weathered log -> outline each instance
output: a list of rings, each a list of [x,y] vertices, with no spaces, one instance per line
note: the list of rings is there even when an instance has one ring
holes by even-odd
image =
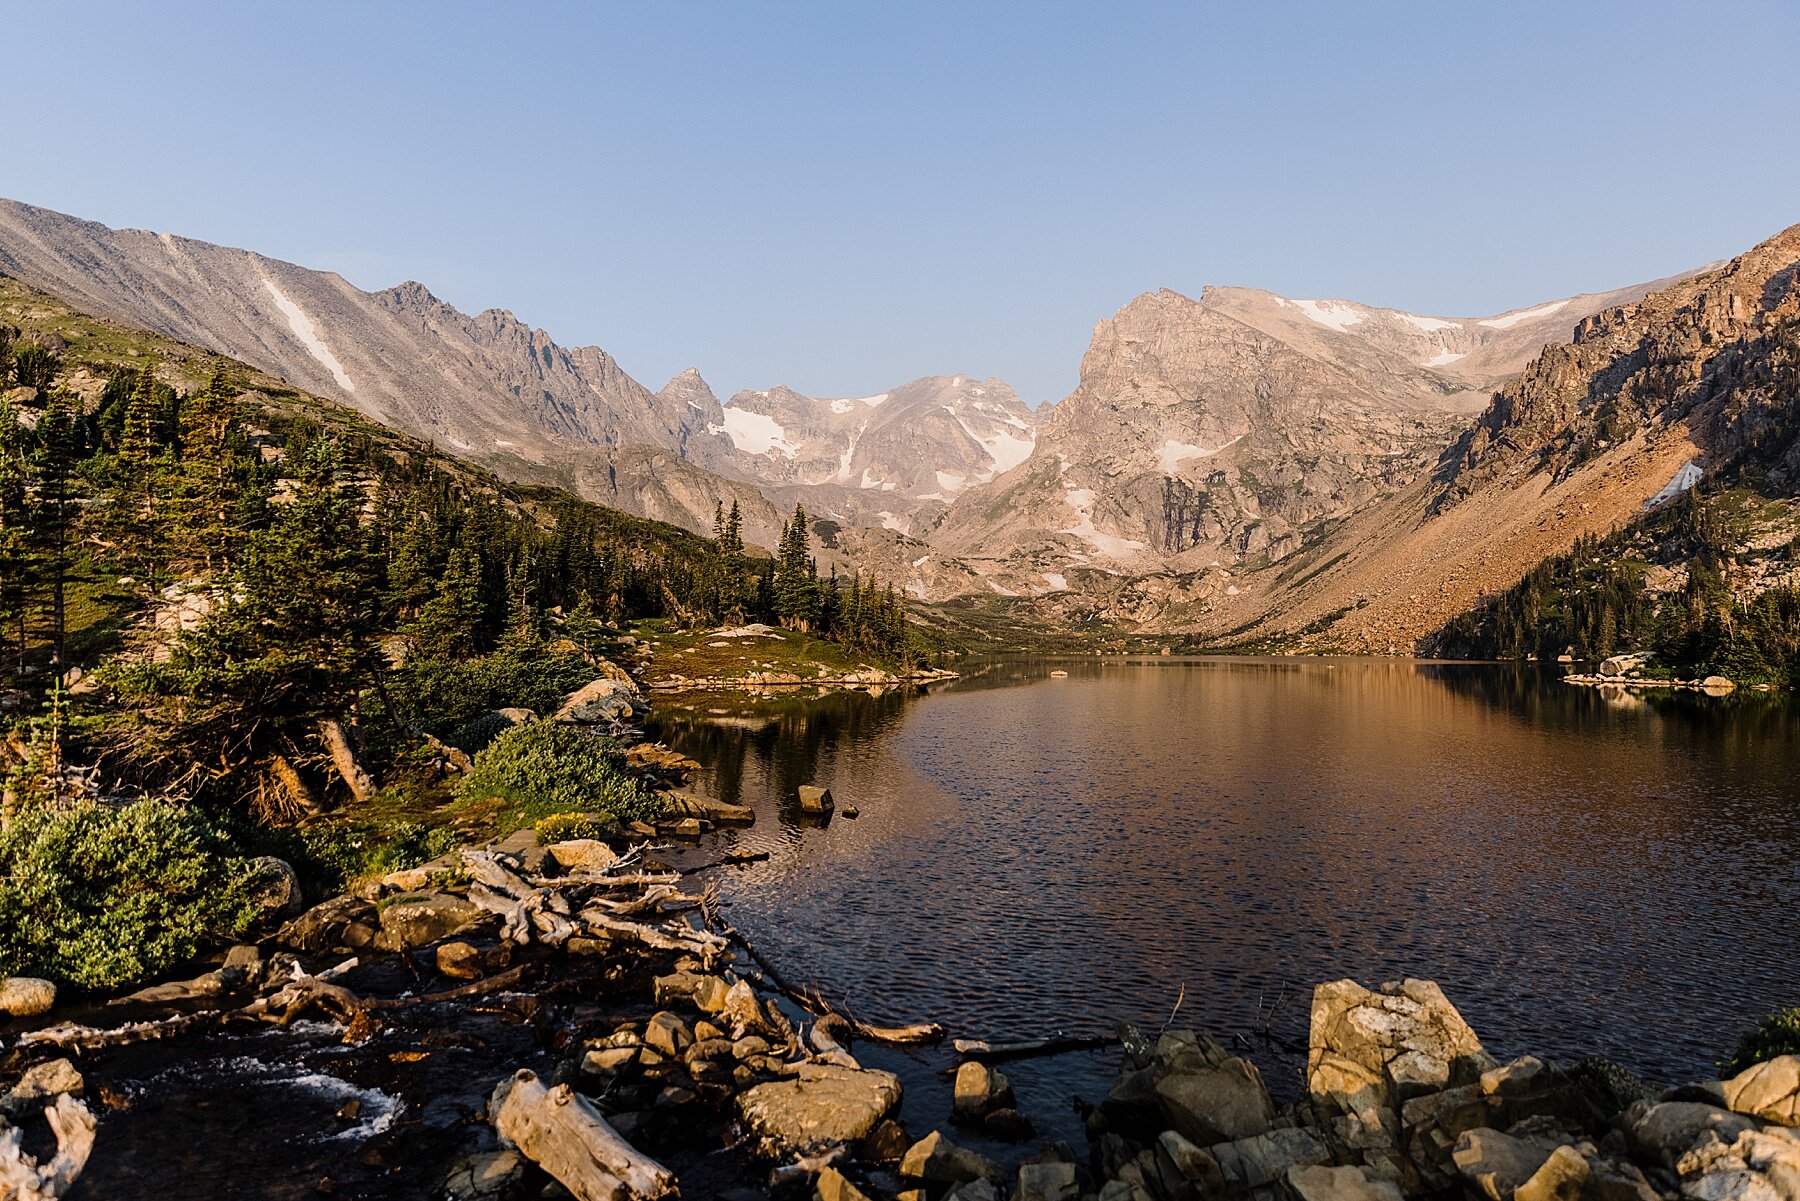
[[[22,1034],[15,1045],[19,1050],[45,1046],[82,1053],[174,1037],[193,1030],[221,1024],[229,1014],[219,1011],[206,1011],[178,1015],[150,1021],[128,1023],[117,1027],[103,1029],[74,1023],[66,1023]]]
[[[591,906],[583,909],[579,915],[580,920],[591,927],[638,941],[653,949],[681,953],[697,953],[708,959],[723,952],[728,945],[725,940],[707,932],[688,929],[679,934],[670,933],[656,927],[623,920],[599,908]]]
[[[465,867],[474,881],[486,887],[516,899],[520,899],[532,890],[532,884],[528,883],[494,852],[481,850],[465,850],[462,856]]]
[[[318,799],[287,758],[280,754],[274,754],[269,761],[270,774],[292,805],[309,814],[318,814],[321,810]]]
[[[362,766],[354,748],[341,723],[332,717],[319,721],[319,731],[335,768],[358,802],[364,802],[377,791],[375,781]]]
[[[45,1113],[57,1145],[56,1153],[48,1162],[42,1163],[22,1150],[22,1132],[0,1119],[0,1197],[8,1201],[54,1201],[67,1193],[85,1167],[94,1146],[96,1124],[94,1116],[83,1102],[65,1093]]]
[[[672,1172],[636,1150],[609,1125],[596,1109],[565,1084],[547,1090],[532,1071],[522,1069],[496,1090],[497,1105],[490,1106],[496,1131],[568,1189],[580,1201],[651,1201],[675,1194],[677,1181]]]
[[[364,1004],[367,1009],[396,1009],[421,1004],[437,1003],[506,990],[518,984],[526,975],[531,965],[521,964],[489,977],[437,992],[405,997],[365,999]]]
[[[1072,1051],[1101,1048],[1117,1044],[1120,1040],[1118,1034],[1075,1036],[1058,1033],[1044,1038],[1003,1042],[957,1039],[952,1044],[955,1051],[964,1058],[991,1061],[1051,1055]]]
[[[526,889],[523,896],[515,897],[477,882],[469,887],[469,899],[480,908],[503,918],[502,937],[522,945],[537,941],[553,946],[560,945],[580,929],[567,915],[569,904],[562,894],[543,889]]]

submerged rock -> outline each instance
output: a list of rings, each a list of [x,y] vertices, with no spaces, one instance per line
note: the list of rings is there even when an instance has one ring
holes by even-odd
[[[1014,1104],[1012,1086],[1003,1074],[983,1063],[972,1060],[961,1064],[954,1078],[952,1118],[966,1124],[978,1123],[995,1110],[1012,1108]]]
[[[903,1178],[941,1184],[1000,1180],[1001,1172],[997,1165],[977,1152],[957,1146],[938,1131],[933,1131],[911,1147],[901,1161],[900,1171]]]

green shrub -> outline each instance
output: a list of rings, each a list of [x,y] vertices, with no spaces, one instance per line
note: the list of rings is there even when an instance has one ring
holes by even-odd
[[[396,673],[393,692],[396,706],[414,723],[456,744],[454,732],[499,707],[523,707],[543,714],[554,710],[566,695],[592,680],[596,672],[580,654],[553,654],[539,647],[505,648],[471,660],[454,660],[423,656],[412,657]],[[493,729],[481,730],[482,740],[493,737]],[[479,743],[461,749],[479,749]]]
[[[499,796],[511,804],[526,824],[553,814],[588,811],[621,820],[647,819],[659,813],[662,802],[643,780],[628,771],[622,747],[613,739],[595,736],[561,723],[542,721],[517,726],[501,734],[475,757],[473,766],[458,786],[463,797],[472,799]]]
[[[1728,1079],[1756,1064],[1785,1055],[1800,1054],[1800,1006],[1768,1015],[1756,1026],[1741,1036],[1733,1056],[1721,1068],[1722,1076]]]
[[[397,821],[325,824],[300,828],[245,830],[242,840],[259,853],[275,855],[289,862],[295,869],[307,897],[319,898],[339,894],[358,879],[414,867],[454,850],[458,843],[454,830],[401,820]]]
[[[112,989],[135,983],[194,957],[208,937],[233,938],[245,932],[257,914],[249,888],[255,872],[246,858],[230,854],[219,833],[190,810],[159,801],[142,801],[120,807],[89,803],[28,809],[16,815],[0,839],[0,974],[36,975],[88,989]]]
[[[548,845],[558,842],[582,839],[602,839],[608,831],[608,823],[592,814],[580,813],[556,813],[538,820],[535,827],[541,845]]]

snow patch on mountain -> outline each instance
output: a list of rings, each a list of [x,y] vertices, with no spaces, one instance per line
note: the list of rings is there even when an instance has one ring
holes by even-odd
[[[356,388],[340,363],[319,337],[312,321],[301,308],[268,279],[264,278],[262,283],[287,321],[290,329],[310,355],[329,371],[338,385],[347,392],[354,393]]]
[[[1291,302],[1317,323],[1341,332],[1348,332],[1349,327],[1359,324],[1364,320],[1364,314],[1352,306],[1338,302],[1314,300],[1295,300]]]
[[[1064,501],[1075,513],[1078,520],[1075,525],[1063,528],[1060,532],[1070,534],[1082,539],[1104,554],[1115,557],[1125,557],[1145,549],[1147,544],[1105,533],[1096,528],[1091,512],[1098,497],[1094,490],[1085,488],[1072,488],[1065,492]]]
[[[740,452],[758,455],[773,453],[778,450],[787,458],[794,458],[799,448],[798,444],[792,441],[787,430],[771,417],[726,405],[722,410],[723,426],[708,426],[711,432],[724,432]]]
[[[1680,467],[1665,486],[1644,504],[1644,508],[1651,509],[1664,504],[1691,489],[1703,478],[1704,472],[1693,460],[1689,460]]]
[[[1183,442],[1173,439],[1166,440],[1156,453],[1159,468],[1163,474],[1174,474],[1180,463],[1189,459],[1213,457],[1243,438],[1240,434],[1217,448],[1207,448],[1196,444]]]
[[[1467,354],[1444,350],[1423,362],[1423,366],[1430,368],[1441,367],[1465,358]]]
[[[1459,322],[1443,319],[1420,316],[1408,313],[1394,313],[1397,318],[1425,332],[1435,332],[1459,327]]]
[[[1568,305],[1568,300],[1560,300],[1497,317],[1482,320],[1477,323],[1484,327],[1503,330],[1511,328],[1526,321],[1551,315]]]

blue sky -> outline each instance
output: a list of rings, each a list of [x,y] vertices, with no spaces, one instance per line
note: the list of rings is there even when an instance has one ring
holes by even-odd
[[[1145,290],[1233,283],[1450,315],[1479,315],[1651,278],[1734,253],[1800,219],[1800,4],[1766,3],[881,3],[89,4],[39,0],[6,13],[0,194],[117,225],[163,229],[339,271],[368,289],[415,277],[464,310],[504,306],[567,344],[599,343],[651,388],[693,364],[722,392],[781,383],[818,395],[864,395],[927,373],[998,374],[1036,404],[1072,389],[1093,324]]]

